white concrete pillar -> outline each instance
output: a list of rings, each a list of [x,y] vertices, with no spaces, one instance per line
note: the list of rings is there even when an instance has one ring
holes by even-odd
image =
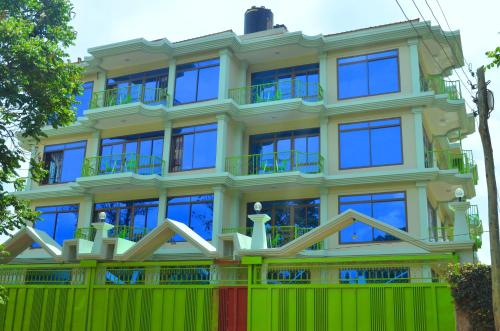
[[[216,172],[225,172],[225,164],[227,153],[227,140],[228,124],[229,118],[226,114],[217,115],[217,136],[216,159]]]
[[[100,149],[100,142],[101,134],[100,130],[95,130],[94,132],[93,130],[91,137],[88,139],[86,147],[86,158],[89,158],[99,156],[100,154],[99,147]]]
[[[324,52],[319,55],[319,80],[320,86],[322,89],[324,98],[327,99],[324,97],[328,94],[326,92],[328,88],[328,70],[327,65],[328,61],[326,52]],[[324,100],[326,104],[328,100]],[[319,93],[319,88],[318,91]]]
[[[23,190],[27,191],[31,190],[33,187],[33,182],[31,171],[31,167],[29,167],[28,173],[26,179],[25,185],[25,189]],[[37,159],[37,147],[36,143],[32,143],[34,144],[31,147],[31,151],[30,158]]]
[[[167,189],[161,189],[159,193],[159,200],[158,211],[157,226],[158,226],[165,222],[166,217],[167,205],[168,192]]]
[[[213,223],[212,228],[213,226],[212,239],[212,245],[217,248],[218,254],[222,254],[222,241],[219,241],[219,235],[222,234],[222,228],[224,213],[224,208],[225,188],[222,186],[215,186],[213,189],[214,193],[213,214]]]
[[[220,62],[219,71],[219,84],[218,99],[223,100],[228,98],[228,94],[230,74],[231,60],[232,62],[231,55],[232,57],[231,51],[227,49],[219,50]]]
[[[425,151],[423,135],[424,134],[423,129],[423,113],[424,107],[412,107],[412,111],[414,115],[414,120],[415,142],[416,151],[415,149],[416,166],[419,170],[425,168]]]
[[[93,213],[94,203],[94,196],[90,194],[88,194],[83,196],[81,203],[79,205],[78,224],[78,228],[88,228],[91,226]]]
[[[320,225],[328,223],[328,216],[329,218],[328,209],[328,188],[321,188],[320,191],[320,221],[319,223]],[[328,240],[324,239],[326,240],[323,240],[323,249],[328,249]]]
[[[170,152],[171,141],[172,123],[170,120],[166,120],[164,124],[164,137],[163,146],[162,157],[163,163],[162,176],[166,176],[169,172]]]
[[[175,90],[176,70],[176,59],[172,57],[169,61],[169,65],[168,69],[169,69],[168,76],[167,89],[168,99],[167,106],[172,108],[175,95],[174,94]]]
[[[97,75],[97,79],[95,81],[93,85],[93,92],[100,92],[105,90],[106,89],[107,81],[107,73],[104,71],[98,71],[96,75]]]
[[[410,65],[411,73],[412,91],[414,94],[418,94],[421,92],[420,79],[419,52],[418,54],[418,39],[412,39],[408,41],[410,53]]]
[[[428,182],[417,182],[416,184],[418,197],[418,201],[419,225],[419,229],[418,238],[425,238],[428,242],[430,239],[430,233],[429,228],[430,226],[428,217],[427,202],[428,201],[427,196],[427,188]]]
[[[468,224],[467,219],[467,211],[470,207],[470,203],[466,201],[457,201],[455,202],[450,202],[449,205],[450,209],[454,212],[454,225],[453,223],[454,231],[454,241],[470,241],[470,233]]]
[[[231,213],[231,219],[228,223],[227,225],[232,228],[239,228],[240,226],[240,207],[242,199],[242,195],[241,192],[237,191],[232,194]]]
[[[329,143],[328,132],[328,124],[329,120],[328,117],[322,117],[320,120],[320,153],[324,160],[323,167],[323,173],[326,177],[329,173],[329,164],[328,147]]]

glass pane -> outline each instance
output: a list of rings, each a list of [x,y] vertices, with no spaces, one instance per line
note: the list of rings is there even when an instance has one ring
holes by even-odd
[[[132,209],[130,208],[124,208],[119,210],[119,216],[118,225],[130,226],[131,225],[132,217]]]
[[[307,90],[308,100],[313,101],[314,101],[318,100],[319,92],[319,76],[318,72],[313,74],[309,74],[308,76],[307,85]]]
[[[40,220],[36,221],[35,220],[34,227],[35,229],[40,230],[46,232],[49,236],[53,238],[54,236],[54,229],[56,218],[56,213],[52,213],[48,214],[42,214],[39,216]]]
[[[338,66],[338,87],[339,99],[351,98],[355,97],[364,96],[368,94],[368,88],[367,65],[365,62],[360,63]]]
[[[167,218],[176,221],[183,223],[189,226],[190,216],[190,205],[188,204],[183,204],[179,205],[168,205],[167,214]],[[172,237],[172,241],[184,241],[184,240],[181,236],[176,234],[176,235]]]
[[[358,167],[365,167],[370,165],[370,155],[369,132],[368,130],[361,130],[357,131],[340,132],[340,168],[342,169]]]
[[[380,129],[371,129],[371,149],[372,165],[375,166],[382,165],[399,164],[403,162],[402,157],[401,134],[400,126],[396,127],[392,127]]]
[[[369,71],[369,88],[370,94],[378,94],[394,92],[399,92],[399,75],[398,62],[397,58],[392,58],[381,60],[371,61],[368,63]]]
[[[276,96],[276,99],[281,100],[288,99],[292,97],[292,81],[290,76],[286,76],[288,77],[282,77],[278,78],[278,92]]]
[[[151,229],[155,228],[157,226],[158,216],[158,207],[149,207],[147,210],[147,217],[146,228]]]
[[[81,176],[81,172],[85,155],[85,149],[73,149],[71,150],[65,150],[61,175],[61,182],[66,182],[73,181],[77,178]]]
[[[373,203],[373,217],[378,220],[382,221],[399,229],[407,232],[406,223],[406,207],[404,201],[394,201],[392,202],[383,202]],[[396,238],[384,232],[374,228],[374,240],[377,241],[392,240],[396,240]]]
[[[294,89],[294,93],[293,97],[304,97],[308,95],[308,91],[307,76],[306,74],[296,75],[295,80]]]
[[[195,134],[194,149],[194,157],[193,168],[206,168],[215,166],[217,139],[217,131],[209,131]]]
[[[83,89],[83,91],[81,95],[79,95],[75,96],[75,102],[72,106],[75,112],[77,117],[84,116],[84,111],[88,109],[90,105],[91,97],[92,99],[93,82],[87,82],[82,85]]]
[[[212,240],[212,231],[213,209],[213,203],[197,203],[192,205],[191,218],[191,228],[199,235],[206,240]]]
[[[174,104],[179,104],[192,102],[196,101],[197,76],[198,72],[195,70],[193,71],[178,72],[176,75],[175,96],[174,100]]]
[[[205,100],[214,99],[218,97],[219,75],[219,68],[218,66],[212,67],[200,69],[199,73],[198,90],[197,101],[201,101]]]
[[[74,233],[76,229],[77,225],[78,217],[78,212],[71,213],[67,212],[65,213],[59,213],[57,219],[57,223],[55,233],[55,241],[62,245],[64,240],[71,239],[74,237]]]
[[[340,243],[346,243],[367,242],[373,240],[373,228],[363,223],[359,222],[356,222],[351,225],[345,228],[340,231]],[[349,209],[352,209],[371,217],[372,212],[370,203],[357,203],[355,204],[344,204],[340,205],[340,211],[341,213]]]
[[[292,152],[291,154],[291,140],[289,139],[282,139],[277,141],[277,147],[276,168],[277,172],[291,171]]]
[[[184,135],[183,137],[182,152],[182,165],[181,169],[184,170],[188,170],[193,168],[193,161],[194,154],[193,156],[194,148],[194,142],[195,138],[194,134],[190,134],[192,135]]]
[[[137,80],[139,81],[133,81],[130,86],[130,94],[128,97],[128,103],[135,102],[142,102],[142,88],[143,88],[142,84],[142,80]]]
[[[385,57],[396,56],[398,55],[398,51],[396,50],[391,50],[389,51],[381,52],[367,55],[367,59],[375,59]]]

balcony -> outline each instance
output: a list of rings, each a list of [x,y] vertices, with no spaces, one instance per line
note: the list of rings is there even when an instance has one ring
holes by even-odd
[[[313,227],[284,226],[266,226],[267,236],[267,244],[268,248],[277,248],[282,246],[314,229]],[[240,227],[236,228],[223,228],[221,233],[239,233],[252,237],[252,227]],[[323,249],[323,243],[321,242],[310,247],[309,250],[319,250]]]
[[[278,152],[262,154],[254,154],[230,157],[226,157],[225,170],[230,173],[237,176],[246,175],[281,173],[293,171],[298,171],[304,173],[319,173],[323,171],[324,159],[318,152],[308,153],[293,150],[291,151]]]
[[[430,151],[427,151],[425,156],[426,166],[428,168],[434,167],[436,166],[440,169],[444,170],[451,169],[457,169],[460,174],[472,174],[474,184],[477,185],[478,179],[477,166],[474,161],[473,155],[471,150],[434,150]]]
[[[82,177],[94,176],[130,172],[143,175],[152,175],[154,174],[161,175],[164,167],[164,162],[161,157],[149,155],[140,155],[132,153],[126,154],[107,155],[87,158],[86,158],[83,165],[82,172]]]
[[[466,218],[467,224],[469,228],[469,239],[475,242],[476,248],[481,248],[482,244],[482,237],[483,231],[482,222],[480,218],[477,205],[470,205],[467,211]],[[457,241],[464,240],[463,234],[454,234],[454,226],[442,226],[440,227],[432,227],[430,237],[432,241],[441,242],[450,242],[455,241],[455,235]]]
[[[239,105],[267,102],[297,98],[310,102],[314,102],[323,100],[323,91],[318,82],[309,82],[297,79],[290,79],[269,83],[249,86],[231,89],[229,91],[229,98],[233,99]]]
[[[462,99],[461,88],[460,81],[452,81],[444,80],[442,76],[436,75],[428,76],[421,79],[421,90],[425,92],[428,91],[433,91],[437,94],[447,94],[449,100],[458,100]]]
[[[109,89],[93,93],[89,107],[91,109],[109,107],[134,103],[140,103],[148,105],[168,105],[168,96],[166,88],[146,88],[140,85],[120,88]]]
[[[153,229],[147,228],[134,227],[128,226],[121,226],[115,226],[113,229],[109,230],[108,236],[111,238],[118,238],[125,239],[136,242],[143,238],[147,234]],[[92,227],[84,227],[76,229],[74,236],[75,239],[83,239],[93,241],[95,237],[96,233],[96,229]]]

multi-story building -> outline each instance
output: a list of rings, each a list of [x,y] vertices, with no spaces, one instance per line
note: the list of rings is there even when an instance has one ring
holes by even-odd
[[[481,227],[477,212],[466,200],[475,196],[477,171],[470,151],[462,150],[461,139],[475,131],[473,115],[466,113],[459,82],[446,80],[452,69],[464,65],[459,33],[414,20],[329,35],[308,36],[279,26],[241,35],[226,31],[178,42],[136,39],[88,49],[90,56],[84,59],[83,93],[75,107],[77,122],[61,129],[45,128],[46,137],[38,143],[23,141],[24,146],[44,161],[49,175],[39,184],[27,178],[26,190],[14,193],[41,212],[40,221],[21,230],[5,244],[11,255],[0,269],[0,283],[8,287],[11,301],[2,309],[4,330],[40,325],[75,329],[208,330],[217,325],[224,330],[327,330],[409,329],[451,330],[454,320],[450,291],[441,278],[447,262],[473,260],[480,241]]]

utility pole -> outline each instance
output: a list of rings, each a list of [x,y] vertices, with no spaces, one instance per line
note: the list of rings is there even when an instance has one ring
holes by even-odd
[[[494,162],[492,145],[488,125],[488,119],[493,106],[488,104],[488,94],[487,85],[485,79],[485,74],[484,67],[477,68],[478,92],[478,100],[477,100],[479,120],[479,131],[483,147],[486,177],[488,196],[488,208],[489,230],[490,243],[491,265],[493,311],[496,329],[498,331],[500,330],[500,245],[499,232],[498,209],[498,195],[495,174]]]

